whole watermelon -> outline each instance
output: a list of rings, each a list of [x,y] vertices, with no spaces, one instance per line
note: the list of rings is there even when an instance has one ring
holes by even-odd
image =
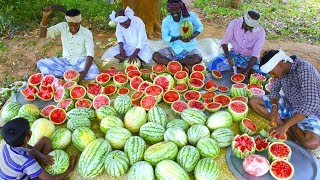
[[[130,96],[126,95],[120,95],[115,99],[114,103],[114,107],[119,114],[125,114],[132,106],[132,104]]]
[[[136,163],[130,168],[130,169],[128,173],[128,180],[155,180],[153,167],[147,162],[143,161],[141,161]]]
[[[134,137],[130,137],[126,142],[124,147],[124,151],[127,155],[130,163],[130,165],[132,165],[139,161],[143,160],[145,149],[146,151],[146,144],[144,140],[141,137],[137,136],[132,136]]]
[[[52,149],[60,149],[62,150],[66,148],[70,145],[71,141],[71,139],[72,133],[66,128],[63,128],[56,130],[51,136],[50,138],[52,142]]]
[[[129,110],[128,111],[125,115],[124,120],[124,125],[126,129],[127,129],[134,134],[138,133],[141,126],[147,122],[147,116],[146,112],[143,108],[139,106],[134,106],[136,107],[133,107]]]
[[[119,177],[123,175],[128,171],[129,165],[129,161],[127,156],[124,152],[117,150],[110,152],[106,157],[104,163],[106,172],[110,175],[114,177]]]
[[[19,110],[21,106],[22,105],[18,102],[10,102],[6,104],[5,104],[2,109],[1,111],[0,126],[1,127],[7,122],[13,118],[14,117],[18,115]]]
[[[54,163],[53,165],[46,166],[46,169],[49,174],[54,175],[58,175],[62,174],[68,169],[69,165],[69,157],[67,153],[65,151],[61,150],[53,150],[47,155],[51,155],[53,157]]]

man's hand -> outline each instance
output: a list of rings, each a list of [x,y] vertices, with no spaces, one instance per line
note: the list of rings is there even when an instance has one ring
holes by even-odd
[[[54,164],[54,160],[52,156],[50,155],[43,155],[42,153],[40,160],[39,158],[40,164],[42,164],[44,166],[53,165]]]
[[[287,127],[286,123],[281,124],[283,125],[279,125],[275,127],[270,129],[269,131],[271,136],[275,136],[277,135],[279,136],[286,133],[288,131],[289,127]]]
[[[87,72],[82,71],[81,73],[80,71],[79,83],[83,80]]]
[[[129,62],[130,64],[134,62],[136,62],[136,58],[138,57],[136,53],[133,53],[132,55],[127,58],[129,58]]]
[[[46,17],[50,16],[51,13],[52,15],[52,9],[49,5],[47,8],[46,6],[43,10],[43,16],[47,16]]]

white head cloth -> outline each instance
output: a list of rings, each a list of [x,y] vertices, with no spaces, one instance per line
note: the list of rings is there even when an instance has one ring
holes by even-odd
[[[260,18],[257,20],[251,18],[249,14],[249,12],[250,11],[253,11],[257,13],[258,14],[260,14],[256,11],[254,10],[251,10],[247,11],[244,13],[244,20],[247,25],[254,28],[251,30],[254,32],[258,31],[259,23]]]
[[[69,22],[74,23],[80,23],[82,21],[82,17],[80,13],[79,15],[71,17],[72,16],[65,16],[66,21],[69,23]]]
[[[268,73],[281,61],[286,62],[291,62],[292,64],[293,60],[280,49],[279,48],[279,52],[272,57],[268,62],[260,67],[260,70],[265,73],[267,74]]]
[[[132,9],[128,7],[127,7],[124,12],[124,16],[120,16],[116,17],[116,13],[117,12],[113,11],[112,12],[109,16],[109,18],[112,20],[110,21],[114,21],[118,23],[122,23],[126,21],[134,16],[134,13]]]

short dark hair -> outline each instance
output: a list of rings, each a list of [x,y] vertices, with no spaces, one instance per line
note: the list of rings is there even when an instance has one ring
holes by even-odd
[[[279,50],[267,50],[269,51],[265,51],[260,59],[260,67],[268,62],[273,56],[279,52]]]
[[[124,16],[125,14],[125,10],[123,9],[121,9],[116,12],[116,17],[120,16]]]
[[[28,121],[24,118],[15,118],[8,122],[4,125],[1,131],[1,134],[6,143],[12,147],[19,147],[23,145],[25,139],[29,133],[30,129],[30,126]]]
[[[178,3],[182,2],[182,0],[168,0],[167,3]]]
[[[66,15],[70,17],[78,16],[80,14],[80,10],[79,10],[75,8],[73,9],[69,9],[71,10],[66,11]]]
[[[248,13],[251,18],[255,20],[261,19],[260,18],[260,13],[257,11],[253,10],[249,10]]]

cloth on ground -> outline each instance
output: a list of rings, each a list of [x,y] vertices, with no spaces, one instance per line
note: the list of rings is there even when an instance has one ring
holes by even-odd
[[[175,53],[171,47],[165,47],[167,48],[159,49],[161,50],[157,51],[165,57],[174,61],[178,61],[185,58],[189,57],[196,54],[200,56],[201,56],[201,53],[196,49],[193,50],[189,52],[185,50],[184,50],[178,54]]]

